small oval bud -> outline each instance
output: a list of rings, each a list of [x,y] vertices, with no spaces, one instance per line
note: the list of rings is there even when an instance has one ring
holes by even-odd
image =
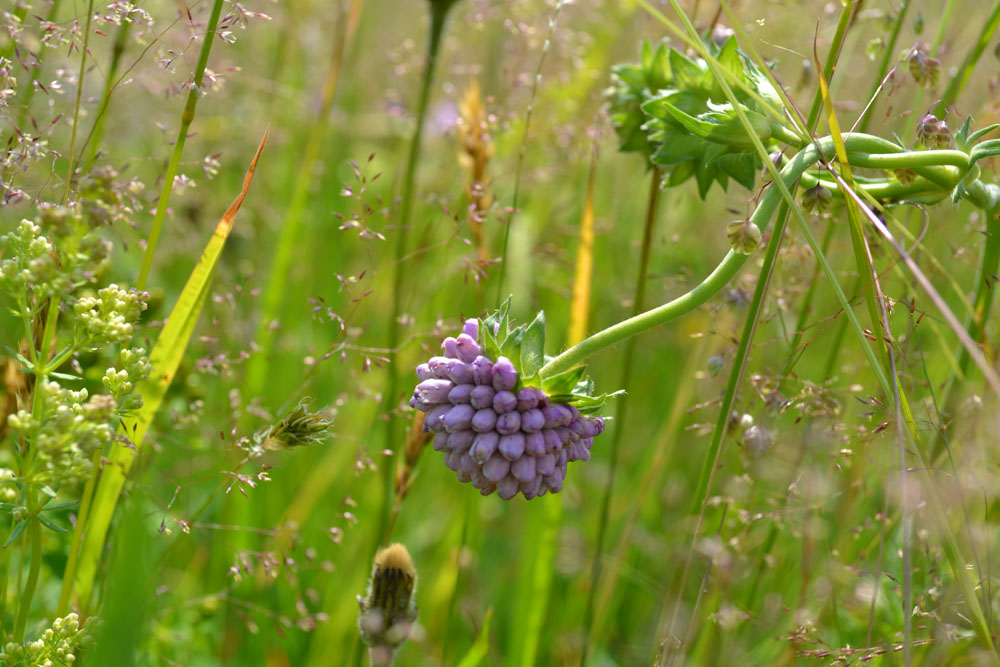
[[[453,407],[450,403],[437,405],[428,411],[424,420],[423,429],[424,432],[437,432],[445,428],[441,420]]]
[[[734,251],[741,254],[750,254],[758,248],[762,240],[762,235],[758,226],[748,219],[730,223],[727,227],[727,236],[731,246]]]
[[[513,460],[521,457],[525,449],[525,438],[522,433],[517,432],[510,434],[504,435],[499,438],[498,448],[502,455],[509,460]]]
[[[521,413],[521,428],[524,432],[533,434],[539,431],[545,426],[546,420],[542,411],[537,409],[532,409]]]
[[[472,429],[477,432],[482,433],[488,432],[494,430],[497,422],[497,414],[492,408],[486,408],[477,411],[473,416],[471,423]]]
[[[471,405],[464,404],[460,404],[452,407],[442,418],[442,422],[445,428],[449,433],[459,431],[471,429],[471,421],[476,411]]]
[[[525,434],[525,450],[527,454],[536,455],[543,455],[545,452],[545,442],[543,433],[539,431]],[[524,418],[522,415],[522,431],[524,427]]]
[[[485,462],[497,449],[500,437],[494,430],[476,435],[470,450],[470,454],[479,462]]]
[[[499,414],[507,413],[515,410],[517,403],[517,398],[512,392],[505,390],[501,390],[495,394],[492,405],[495,411]]]
[[[463,325],[463,333],[475,340],[478,340],[479,321],[475,318],[470,318],[465,321]]]
[[[446,447],[448,451],[454,451],[464,453],[470,449],[476,435],[475,431],[469,430],[463,430],[454,432],[449,434]]]
[[[510,467],[510,471],[519,482],[529,482],[534,478],[536,473],[535,458],[532,456],[522,456],[514,461]]]
[[[472,391],[470,395],[470,403],[474,408],[479,409],[492,408],[494,400],[495,391],[491,385],[477,385]]]
[[[473,371],[471,365],[458,360],[453,360],[448,369],[448,378],[457,385],[469,384],[473,384],[474,380]]]
[[[462,404],[469,403],[471,398],[471,392],[475,389],[475,385],[469,384],[458,384],[448,393],[448,401],[453,404]]]
[[[917,136],[919,141],[928,148],[933,149],[940,149],[947,148],[951,142],[951,134],[947,125],[944,120],[939,120],[936,116],[928,113],[921,117],[917,124]]]
[[[482,471],[483,475],[491,482],[496,483],[503,479],[509,473],[512,464],[500,454],[495,452],[483,466]]]
[[[510,500],[519,492],[519,484],[518,480],[509,474],[497,483],[497,493],[503,500]]]
[[[556,470],[556,457],[551,454],[547,454],[536,457],[536,473],[543,476],[550,475]]]
[[[517,372],[513,364],[508,358],[502,356],[497,359],[493,366],[493,385],[495,389],[509,391],[514,389],[517,383]]]
[[[457,339],[453,337],[446,337],[442,343],[441,348],[444,352],[444,356],[451,359],[459,359]]]
[[[523,413],[529,410],[536,408],[538,403],[538,397],[535,392],[535,388],[529,387],[524,387],[517,392],[517,410]]]
[[[477,341],[469,335],[462,333],[457,338],[457,349],[458,357],[463,361],[467,363],[472,363],[476,358],[482,354],[482,350]]]
[[[521,414],[515,411],[511,411],[498,416],[496,424],[496,430],[502,435],[508,435],[519,431],[521,427]]]
[[[486,385],[492,387],[493,379],[493,363],[487,357],[480,355],[472,362],[474,378],[475,383],[479,385]]]

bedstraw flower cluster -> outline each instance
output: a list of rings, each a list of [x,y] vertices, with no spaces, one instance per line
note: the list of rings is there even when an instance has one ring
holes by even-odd
[[[562,489],[569,462],[589,460],[594,438],[603,432],[605,424],[601,417],[585,417],[574,403],[579,397],[590,410],[600,406],[588,396],[568,394],[555,396],[544,391],[545,382],[531,367],[527,376],[519,372],[510,358],[502,354],[491,354],[480,341],[480,320],[470,319],[465,322],[462,334],[444,339],[443,353],[418,366],[416,372],[419,380],[410,403],[411,407],[426,413],[424,429],[435,434],[432,448],[444,453],[444,462],[464,482],[470,482],[486,496],[495,492],[503,499],[510,499],[519,493],[530,499]],[[524,346],[538,337],[528,335],[544,326],[543,318],[540,325],[518,329],[509,347],[520,351],[525,359],[538,355],[531,351],[526,356]],[[557,382],[578,381],[581,373],[574,371],[571,378],[557,378]],[[494,336],[484,331],[484,339]]]
[[[10,642],[0,650],[0,665],[26,665],[42,667],[53,667],[76,663],[76,653],[82,645],[88,642],[97,618],[93,616],[81,625],[77,613],[71,613],[65,617],[57,619],[52,623],[52,627],[45,630],[38,639],[22,644]]]

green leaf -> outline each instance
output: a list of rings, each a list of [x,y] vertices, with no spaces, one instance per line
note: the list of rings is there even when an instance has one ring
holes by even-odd
[[[17,351],[12,348],[8,346],[4,345],[3,348],[6,352],[9,357],[13,358],[26,367],[30,371],[33,365],[31,361],[27,359]]]
[[[60,526],[42,514],[38,514],[37,517],[42,524],[55,532],[60,533],[69,533],[68,529]]]
[[[248,191],[258,160],[268,137],[265,133],[245,177],[241,192],[222,216],[172,310],[150,354],[149,360],[153,369],[148,379],[138,386],[144,404],[126,429],[135,449],[119,445],[109,452],[109,464],[104,468],[94,494],[87,526],[78,526],[76,530],[85,530],[73,586],[81,608],[87,611],[96,574],[113,514],[127,475],[181,362],[206,299],[215,267],[233,227],[235,218]]]
[[[489,608],[486,613],[483,624],[475,641],[466,654],[458,664],[458,667],[478,667],[486,657],[489,649],[489,633],[491,621],[493,613],[493,609]]]
[[[19,507],[17,504],[2,502],[0,502],[0,512],[11,512]]]
[[[704,92],[706,88],[705,84],[710,81],[710,76],[706,79],[707,71],[703,69],[696,63],[677,50],[671,49],[669,55],[669,64],[674,80],[674,84],[677,88]]]
[[[17,540],[25,530],[29,522],[27,519],[16,524],[4,544],[2,548],[6,548]]]
[[[79,501],[74,500],[72,501],[63,501],[47,504],[42,508],[41,512],[51,512],[63,510],[75,507],[79,505]]]
[[[715,161],[715,165],[722,171],[748,190],[753,190],[758,167],[758,158],[756,153],[748,152],[747,153],[727,154],[718,157]]]
[[[1000,124],[992,124],[973,133],[969,136],[968,141],[969,144],[972,144],[979,140],[981,137],[995,130],[1000,127]]]
[[[974,146],[970,152],[970,166],[974,164],[979,160],[1000,155],[1000,139],[993,139],[984,141]]]
[[[50,376],[58,379],[74,381],[80,381],[84,378],[76,375],[56,372],[50,372],[49,374]]]
[[[540,311],[532,323],[525,329],[520,349],[520,372],[523,377],[528,377],[536,375],[538,371],[544,364],[545,329],[545,318],[544,311]]]
[[[581,379],[586,369],[586,365],[581,365],[550,377],[543,378],[541,389],[551,398],[554,396],[562,394],[571,394],[573,389]]]

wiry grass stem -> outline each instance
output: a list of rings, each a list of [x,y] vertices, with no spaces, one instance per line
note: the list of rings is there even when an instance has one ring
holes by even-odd
[[[71,137],[70,145],[67,157],[68,162],[64,198],[64,203],[69,201],[75,163],[75,149],[79,120],[87,57],[89,50],[90,29],[93,12],[93,0],[89,0],[85,24],[83,44],[81,51],[81,59],[78,77]]]
[[[167,167],[153,222],[147,242],[139,275],[136,282],[137,289],[144,289],[147,281],[167,210],[175,178],[189,129],[195,117],[198,99],[201,93],[204,75],[211,49],[214,42],[224,0],[214,0],[209,20],[205,32],[194,75],[181,116],[179,129]]]
[[[609,448],[609,468],[601,499],[597,538],[590,570],[590,580],[584,612],[583,633],[584,641],[579,665],[585,665],[593,621],[595,599],[601,575],[604,543],[608,527],[610,504],[617,469],[619,448],[627,420],[627,393],[619,396],[616,402],[614,432]],[[650,186],[645,215],[638,273],[634,290],[632,314],[637,316],[644,307],[647,276],[654,229],[659,207],[662,174],[658,168],[653,167],[650,174]],[[626,343],[622,360],[622,372],[618,387],[627,390],[630,383],[636,339],[631,337]]]
[[[391,352],[387,366],[387,388],[381,400],[385,419],[385,450],[395,452],[398,448],[398,432],[393,414],[397,401],[397,369],[400,335],[400,318],[402,303],[402,295],[406,273],[403,261],[406,254],[408,231],[410,227],[416,184],[416,173],[421,155],[422,136],[446,19],[451,4],[431,3],[431,18],[425,68],[422,76],[415,118],[415,125],[410,145],[402,187],[400,221],[397,231],[393,276],[392,306],[388,323],[389,334],[388,348]],[[383,471],[384,499],[378,527],[376,531],[376,541],[380,540],[388,525],[394,500],[394,456],[385,456]]]

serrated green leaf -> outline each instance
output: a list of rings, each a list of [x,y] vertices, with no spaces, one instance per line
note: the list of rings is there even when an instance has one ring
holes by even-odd
[[[30,521],[25,520],[16,524],[12,530],[11,533],[1,548],[6,548],[16,541],[24,531]]]
[[[544,311],[540,311],[530,325],[525,329],[520,347],[520,365],[519,370],[522,375],[534,376],[544,364],[545,330],[545,318]]]

